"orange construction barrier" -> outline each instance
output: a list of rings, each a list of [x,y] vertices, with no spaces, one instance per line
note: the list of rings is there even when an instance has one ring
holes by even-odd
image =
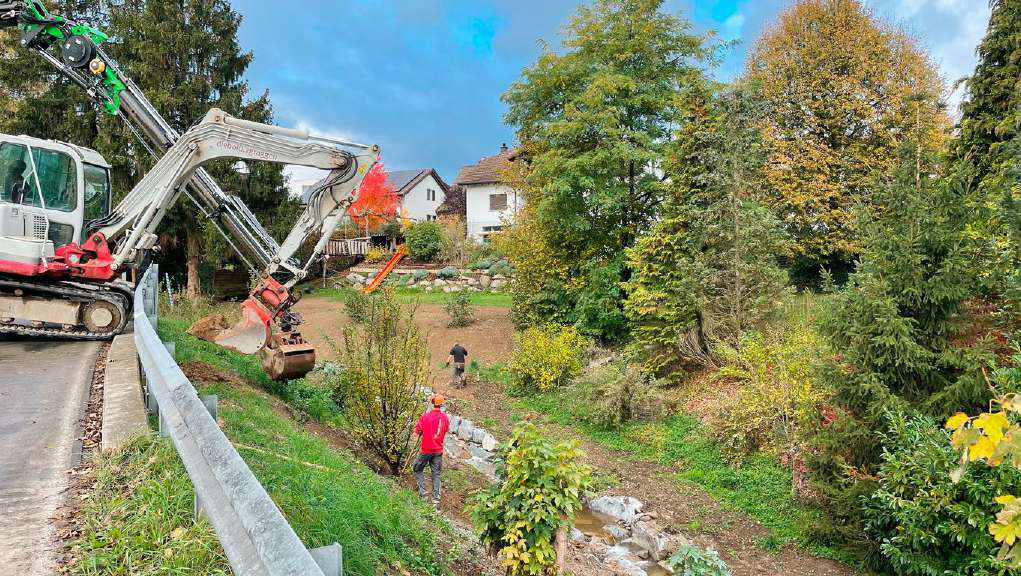
[[[371,293],[377,289],[380,284],[385,280],[397,265],[400,260],[406,256],[405,247],[401,246],[370,283],[364,288],[364,292],[367,294]]]

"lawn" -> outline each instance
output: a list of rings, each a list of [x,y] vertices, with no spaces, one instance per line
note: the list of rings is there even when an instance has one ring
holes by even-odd
[[[444,304],[450,295],[441,291],[425,292],[427,291],[399,287],[396,291],[401,301],[408,303],[435,304]],[[501,292],[483,292],[469,292],[471,304],[482,307],[510,307],[513,299],[509,293]],[[339,301],[344,301],[347,293],[352,289],[344,288],[326,288],[310,292],[311,295],[327,297]]]

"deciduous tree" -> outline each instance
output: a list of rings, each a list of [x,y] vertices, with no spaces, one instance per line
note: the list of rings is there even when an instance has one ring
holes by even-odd
[[[847,267],[862,247],[853,227],[854,209],[859,204],[870,205],[876,201],[873,186],[876,176],[885,173],[896,164],[898,142],[911,127],[914,117],[911,98],[919,93],[927,95],[925,116],[940,119],[924,137],[933,142],[943,140],[948,122],[938,100],[944,93],[944,84],[930,59],[907,33],[879,20],[860,0],[799,0],[767,28],[751,52],[746,75],[758,84],[768,107],[762,134],[767,148],[766,176],[771,207],[795,238],[799,269],[814,269],[821,265]]]
[[[661,167],[676,114],[677,90],[702,76],[700,64],[708,54],[701,37],[692,33],[688,21],[661,11],[662,0],[599,0],[591,6],[583,6],[566,27],[561,51],[545,47],[541,56],[503,96],[510,109],[505,119],[515,126],[530,167],[525,175],[525,204],[530,207],[517,217],[531,220],[524,224],[543,246],[540,259],[523,253],[514,259],[520,273],[530,277],[528,268],[543,266],[543,260],[552,259],[569,280],[551,279],[530,296],[537,302],[521,302],[517,306],[558,307],[553,316],[570,317],[569,311],[591,282],[603,282],[609,269],[624,279],[629,273],[622,263],[622,253],[656,219],[664,196]],[[593,325],[581,321],[582,330],[605,339],[620,339],[622,322],[601,319]],[[619,302],[609,302],[605,313],[620,316]],[[535,315],[526,310],[518,317]]]

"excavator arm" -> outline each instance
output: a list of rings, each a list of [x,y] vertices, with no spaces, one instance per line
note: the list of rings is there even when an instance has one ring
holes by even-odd
[[[216,110],[190,131],[188,145],[179,148],[182,136],[160,115],[138,86],[125,75],[102,47],[109,37],[97,28],[50,13],[40,0],[0,0],[0,27],[18,27],[23,48],[33,50],[64,75],[83,88],[89,98],[112,115],[120,116],[154,158],[174,154],[158,163],[107,218],[90,223],[89,237],[81,246],[69,245],[56,250],[77,277],[102,281],[143,260],[142,255],[156,243],[155,228],[180,194],[185,194],[216,227],[241,258],[261,280],[244,305],[242,322],[219,342],[245,353],[277,351],[275,359],[263,357],[263,364],[274,377],[302,374],[279,360],[281,349],[307,360],[311,349],[292,328],[302,321],[290,308],[297,300],[290,288],[307,276],[329,238],[345,216],[345,208],[355,201],[362,178],[378,159],[378,147],[314,137],[308,133],[236,119]],[[332,170],[328,179],[312,193],[310,202],[282,244],[277,244],[238,197],[226,194],[200,165],[210,153],[214,157],[232,157],[308,165]],[[320,237],[310,258],[303,263],[293,259],[299,248],[312,236]],[[222,133],[211,140],[203,140],[201,150],[193,139],[209,131]],[[274,336],[270,324],[279,325],[284,334]],[[354,153],[336,151],[338,146],[358,150]],[[291,367],[308,362],[290,362]]]

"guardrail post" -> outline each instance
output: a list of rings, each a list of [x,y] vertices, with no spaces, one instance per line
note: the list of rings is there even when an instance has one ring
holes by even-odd
[[[334,544],[313,549],[309,549],[310,554],[325,576],[343,576],[342,547],[337,543]]]
[[[218,395],[205,395],[201,397],[201,400],[207,410],[214,421],[218,420]]]

